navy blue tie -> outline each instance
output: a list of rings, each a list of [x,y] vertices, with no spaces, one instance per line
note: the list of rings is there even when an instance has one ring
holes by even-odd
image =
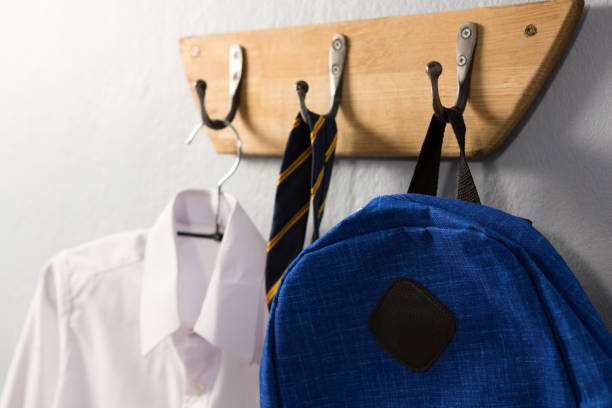
[[[298,115],[294,120],[282,160],[281,170],[278,177],[271,232],[267,247],[266,274],[266,287],[268,306],[275,295],[280,280],[288,266],[303,249],[310,206],[312,201],[314,227],[313,228],[312,242],[319,237],[319,229],[325,206],[331,176],[337,141],[337,129],[334,117],[316,114],[308,111],[308,124]]]

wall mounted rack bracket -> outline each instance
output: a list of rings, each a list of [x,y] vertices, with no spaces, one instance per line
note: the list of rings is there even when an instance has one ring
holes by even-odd
[[[244,155],[282,155],[290,127],[299,109],[294,86],[298,79],[306,80],[310,87],[308,109],[323,113],[329,110],[329,44],[334,34],[341,33],[347,37],[348,50],[341,92],[341,102],[337,117],[339,131],[337,154],[341,156],[366,157],[415,157],[418,153],[432,113],[431,84],[424,67],[434,59],[445,67],[445,74],[439,77],[438,86],[441,103],[451,107],[457,96],[457,58],[455,44],[459,27],[467,21],[477,24],[478,38],[473,63],[465,118],[468,128],[466,151],[469,157],[484,157],[497,149],[510,134],[540,91],[572,36],[584,6],[583,0],[550,0],[550,1],[415,15],[189,37],[180,39],[180,50],[189,86],[202,77],[208,83],[207,106],[212,117],[222,117],[227,108],[228,48],[239,43],[245,54],[243,81],[240,92],[240,105],[233,123],[242,136]],[[235,138],[229,129],[208,132],[218,153],[235,152]],[[443,150],[444,157],[458,156],[458,148],[451,138],[446,138]],[[199,107],[197,95],[193,89],[194,100]]]

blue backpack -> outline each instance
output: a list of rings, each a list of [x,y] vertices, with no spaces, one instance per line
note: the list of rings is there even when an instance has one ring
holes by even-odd
[[[546,239],[527,220],[481,205],[464,155],[465,128],[461,114],[449,108],[447,113],[460,146],[458,201],[435,197],[444,123],[433,117],[413,176],[409,194],[378,197],[339,224],[307,248],[291,263],[280,283],[272,304],[261,370],[261,407],[308,407],[612,407],[612,338],[567,265]]]

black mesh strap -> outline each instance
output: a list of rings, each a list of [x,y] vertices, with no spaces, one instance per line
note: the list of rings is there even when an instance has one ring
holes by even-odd
[[[423,144],[416,165],[409,188],[408,193],[415,193],[435,196],[437,193],[439,169],[441,157],[442,145],[446,123],[433,115]],[[480,204],[480,199],[465,156],[465,141],[466,127],[461,113],[454,109],[445,108],[446,115],[450,122],[456,137],[460,150],[457,195],[457,199],[464,201]]]
[[[441,155],[442,145],[446,123],[438,119],[436,115],[433,115],[424,141],[419,155],[409,188],[408,193],[413,193],[436,196],[437,192],[439,168]]]
[[[446,114],[449,119],[459,145],[460,149],[459,169],[458,176],[457,199],[464,201],[480,204],[480,199],[470,170],[466,159],[465,150],[465,142],[466,128],[462,113],[459,112],[454,109],[446,109]]]

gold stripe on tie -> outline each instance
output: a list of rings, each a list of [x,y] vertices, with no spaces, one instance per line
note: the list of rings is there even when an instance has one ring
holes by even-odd
[[[267,252],[271,251],[271,250],[290,229],[296,223],[308,212],[310,204],[309,200],[281,229],[267,244]]]
[[[328,195],[326,194],[325,198],[324,198],[323,202],[317,212],[317,218],[319,218],[320,220],[324,208],[327,200]]]
[[[295,161],[279,174],[278,178],[277,185],[279,185],[294,171],[308,158],[310,157],[312,150],[312,146],[309,146],[306,150],[297,157]]]
[[[320,186],[323,179],[324,174],[325,170],[325,165],[324,165],[318,175],[315,184],[312,186],[311,191],[311,195],[313,199]]]
[[[297,117],[294,121],[291,128],[291,132],[293,130],[301,124],[301,118],[299,117]]]
[[[281,280],[284,275],[284,271],[283,273],[276,282],[270,289],[267,293],[266,296],[267,303],[270,303],[274,296],[278,288],[279,284]]]
[[[325,154],[325,162],[327,162],[335,149],[337,143],[337,139],[338,133],[336,133],[330,145]]]
[[[319,116],[319,118],[315,124],[312,131],[310,136],[311,142],[311,144],[314,144],[315,141],[317,136],[318,131],[319,131],[323,124],[325,120],[326,119],[322,116]]]

